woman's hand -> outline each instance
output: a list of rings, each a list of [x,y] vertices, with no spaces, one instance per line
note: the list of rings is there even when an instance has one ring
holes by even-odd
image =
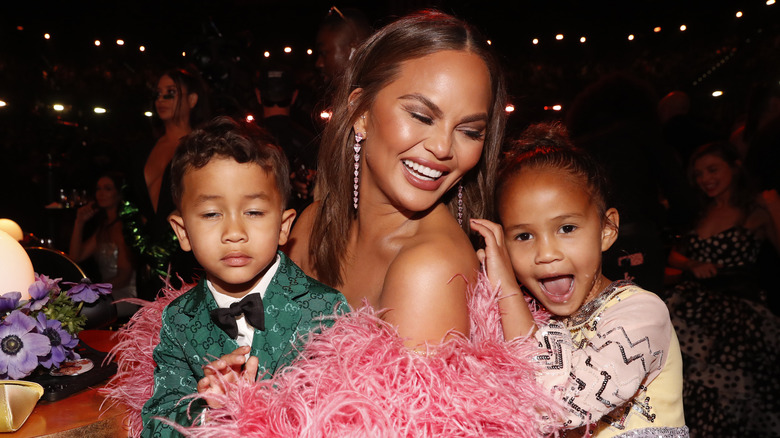
[[[252,356],[247,360],[244,356],[252,350],[249,346],[242,346],[205,366],[204,371],[205,377],[199,380],[197,386],[197,392],[201,394],[205,393],[214,394],[225,394],[222,379],[226,382],[236,382],[238,378],[243,378],[247,380],[254,381],[256,377],[259,362],[257,357]],[[223,405],[212,397],[206,397],[205,400],[210,408],[219,408]]]
[[[771,189],[767,190],[764,190],[758,198],[759,204],[768,210],[780,208],[780,195],[776,189]]]
[[[79,208],[78,208],[76,216],[76,224],[83,225],[89,220],[94,217],[98,210],[95,206],[95,202],[93,201]]]
[[[695,277],[700,279],[704,279],[711,278],[717,275],[718,270],[719,266],[711,263],[697,262],[690,267],[690,270]]]
[[[501,226],[490,221],[482,219],[471,219],[471,229],[480,234],[484,239],[486,247],[477,251],[477,257],[484,268],[493,287],[501,286],[502,291],[500,297],[521,292],[516,280],[509,255],[504,243],[504,234]]]
[[[504,338],[510,340],[523,336],[528,336],[536,327],[531,313],[515,277],[509,254],[504,243],[504,234],[501,226],[492,222],[482,219],[471,219],[470,224],[472,229],[480,234],[485,240],[485,249],[478,250],[477,256],[486,271],[489,280],[494,287],[500,286],[499,302]]]

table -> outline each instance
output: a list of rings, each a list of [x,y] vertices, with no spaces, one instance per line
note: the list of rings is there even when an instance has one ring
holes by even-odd
[[[91,438],[112,437],[127,437],[127,432],[123,426],[124,414],[124,407],[116,406],[100,410],[104,398],[98,394],[98,387],[94,387],[79,392],[69,397],[55,402],[39,401],[31,415],[22,427],[16,433],[0,433],[0,438],[21,437]],[[103,352],[108,352],[115,343],[110,336],[116,332],[105,330],[84,330],[79,334],[79,338],[90,347]]]

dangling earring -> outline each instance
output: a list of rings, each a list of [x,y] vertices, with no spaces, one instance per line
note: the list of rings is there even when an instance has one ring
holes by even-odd
[[[364,138],[363,134],[359,132],[355,132],[354,156],[354,169],[353,202],[353,206],[356,211],[358,207],[359,197],[359,163],[360,159],[361,143]]]
[[[461,182],[459,182],[458,189],[458,198],[457,205],[458,209],[457,218],[458,222],[462,227],[463,217],[463,186]]]

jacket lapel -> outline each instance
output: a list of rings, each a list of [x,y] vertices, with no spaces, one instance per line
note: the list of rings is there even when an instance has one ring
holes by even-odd
[[[289,352],[293,340],[301,318],[302,312],[297,300],[306,294],[306,288],[291,288],[289,284],[297,278],[296,271],[300,270],[280,251],[280,264],[265,293],[263,300],[266,331],[255,330],[251,354],[258,357],[262,373],[263,369],[275,370],[279,360]]]
[[[209,313],[213,309],[217,309],[217,305],[203,278],[191,293],[187,294],[189,298],[187,302],[182,304],[182,312],[190,316],[191,320],[187,332],[183,335],[191,344],[201,358],[205,358],[210,361],[232,352],[238,347],[238,343],[212,322]]]

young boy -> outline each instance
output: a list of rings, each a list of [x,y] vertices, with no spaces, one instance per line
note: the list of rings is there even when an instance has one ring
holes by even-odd
[[[289,169],[285,156],[258,127],[240,125],[226,117],[220,117],[183,138],[171,162],[172,194],[178,210],[168,217],[183,250],[192,252],[207,274],[195,287],[172,302],[163,311],[160,342],[152,354],[156,363],[154,393],[143,407],[144,436],[163,436],[178,435],[172,427],[152,417],[165,417],[187,427],[207,405],[219,406],[211,397],[191,404],[180,398],[195,393],[220,392],[214,370],[202,368],[211,361],[217,372],[233,378],[230,370],[243,371],[245,378],[265,377],[294,359],[293,347],[307,333],[320,327],[323,322],[315,318],[346,310],[346,301],[340,293],[308,277],[277,248],[286,243],[296,210],[284,210],[290,192]]]

